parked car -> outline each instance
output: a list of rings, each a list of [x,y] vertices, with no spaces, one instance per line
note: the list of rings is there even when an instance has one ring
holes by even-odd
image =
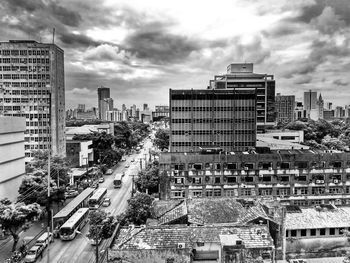
[[[111,175],[113,172],[113,170],[112,169],[108,169],[105,174],[107,175]]]
[[[98,182],[101,183],[102,183],[106,180],[102,177],[100,178],[99,178]]]
[[[53,234],[51,233],[46,232],[44,233],[37,239],[36,244],[36,245],[41,246],[43,246],[45,249],[49,243],[53,242]]]
[[[107,197],[103,200],[102,206],[107,207],[111,204],[111,199]]]
[[[42,255],[44,248],[44,246],[38,245],[34,245],[34,246],[30,248],[27,252],[27,254],[24,259],[24,262],[35,262],[38,258],[38,257]]]
[[[127,165],[126,163],[125,168],[129,168],[130,167],[128,163]]]
[[[67,190],[64,194],[65,197],[68,198],[72,198],[77,196],[78,194],[79,196],[79,192],[76,190],[70,189],[72,190]]]

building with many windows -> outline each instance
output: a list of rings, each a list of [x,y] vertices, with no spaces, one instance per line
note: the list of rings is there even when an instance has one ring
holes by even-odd
[[[106,87],[102,86],[99,86],[97,90],[98,96],[98,115],[99,119],[104,120],[106,120],[107,119],[106,112],[113,109],[113,100],[111,101],[107,100],[110,99],[110,89]]]
[[[256,92],[257,96],[256,101],[256,113],[257,131],[258,133],[263,132],[266,128],[270,128],[274,126],[276,121],[275,102],[275,82],[274,75],[253,73],[253,63],[232,63],[227,68],[227,73],[222,75],[215,75],[213,80],[210,80],[209,87],[213,89],[243,91],[251,91]]]
[[[350,204],[350,153],[344,152],[313,150],[276,150],[263,153],[249,152],[233,152],[229,154],[169,153],[162,153],[160,157],[160,173],[165,175],[160,187],[161,191],[161,199],[166,199],[197,197],[213,197],[230,196],[238,198],[250,199],[263,198],[270,199],[274,198],[288,204],[300,205],[302,206],[333,203],[337,205]]]
[[[198,152],[205,148],[219,148],[226,152],[230,152],[236,149],[241,150],[246,150],[250,147],[254,147],[256,143],[256,90],[224,89],[218,89],[196,90],[170,90],[170,128],[171,132],[170,137],[170,152]]]
[[[152,112],[152,119],[153,121],[157,121],[164,118],[169,118],[169,106],[168,106],[159,105],[155,106],[155,111]]]
[[[35,41],[25,40],[11,40],[8,42],[0,42],[0,112],[7,116],[21,116],[26,118],[25,147],[26,162],[31,160],[33,150],[47,150],[51,142],[52,154],[57,155],[64,156],[66,152],[65,131],[65,96],[64,61],[64,51],[54,44],[39,43]]]
[[[294,95],[290,95],[286,96],[287,95],[282,95],[278,93],[275,99],[276,103],[277,122],[286,124],[294,121],[295,97]]]

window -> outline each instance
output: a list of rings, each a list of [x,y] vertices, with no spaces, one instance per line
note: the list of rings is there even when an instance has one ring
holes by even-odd
[[[175,184],[183,184],[184,182],[184,178],[175,178]]]
[[[220,170],[221,168],[221,164],[220,163],[216,163],[215,166],[214,166],[216,170]]]
[[[192,194],[193,197],[202,197],[202,191],[193,191]]]
[[[235,196],[235,191],[233,190],[226,190],[225,192],[225,196],[230,197],[231,197]]]
[[[297,176],[296,179],[298,181],[306,181],[307,179],[307,177],[305,176]]]
[[[334,168],[341,168],[342,166],[342,162],[336,161],[330,164],[333,165]]]
[[[219,177],[215,177],[215,184],[220,184],[221,180],[221,178]]]
[[[246,177],[244,177],[244,181],[247,182],[254,182],[254,177],[250,176],[251,177],[248,176]]]
[[[202,178],[198,177],[194,177],[196,178],[192,178],[192,183],[195,184],[201,184],[202,182]]]
[[[289,182],[289,176],[281,176],[280,179],[280,181],[285,182]]]
[[[228,177],[227,178],[227,183],[236,183],[237,180],[236,177],[230,177],[232,176]]]
[[[237,164],[235,163],[227,163],[227,169],[229,170],[233,170],[237,169]]]
[[[310,236],[316,236],[316,229],[310,229]]]
[[[320,229],[320,235],[326,235],[326,229]]]
[[[272,190],[271,188],[268,188],[264,189],[259,189],[259,195],[264,196],[268,196],[272,195]]]
[[[296,168],[303,169],[309,168],[308,167],[308,162],[296,162],[295,164]]]
[[[252,163],[246,163],[243,165],[244,169],[254,169],[254,164]]]
[[[290,167],[290,163],[288,162],[283,162],[280,164],[280,168],[283,169],[289,169]]]
[[[246,196],[250,196],[251,194],[251,189],[242,189],[242,195]]]
[[[197,163],[193,165],[193,168],[197,170],[202,170],[202,164],[198,163]]]
[[[214,192],[214,196],[216,197],[220,197],[221,195],[221,189],[215,189]]]
[[[313,195],[318,194],[324,194],[325,192],[325,188],[323,187],[313,187],[312,189],[312,193]]]
[[[206,191],[206,196],[208,197],[212,197],[213,195],[213,191]]]
[[[277,189],[277,195],[280,196],[285,196],[290,195],[290,189],[288,188],[281,188]]]
[[[300,235],[303,237],[306,236],[307,231],[305,230],[307,229],[303,229],[300,231]]]
[[[329,231],[329,235],[335,235],[335,228],[330,228]]]
[[[307,195],[308,193],[308,189],[307,187],[303,187],[301,188],[295,188],[294,190],[294,194],[299,195]]]
[[[271,182],[271,176],[263,176],[262,179],[262,181],[267,182]]]
[[[173,191],[172,194],[174,198],[184,198],[185,196],[185,192],[183,191]]]
[[[297,235],[297,230],[291,230],[291,237],[296,237]]]

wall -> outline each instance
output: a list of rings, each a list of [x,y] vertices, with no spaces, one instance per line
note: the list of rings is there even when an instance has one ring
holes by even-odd
[[[18,194],[18,189],[20,184],[22,180],[22,176],[25,174],[24,143],[25,118],[17,117],[0,117],[0,199],[7,197],[12,201],[14,201]]]
[[[131,250],[111,249],[108,253],[108,258],[109,258],[108,262],[120,262],[119,259],[125,260],[125,262],[142,263],[187,263],[191,262],[190,255],[190,249],[183,249],[179,250],[175,249],[153,249],[135,250]]]

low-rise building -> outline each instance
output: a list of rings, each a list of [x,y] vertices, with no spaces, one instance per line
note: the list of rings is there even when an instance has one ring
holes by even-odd
[[[72,140],[75,135],[88,134],[90,134],[94,132],[98,132],[100,133],[104,132],[107,134],[114,134],[114,123],[101,123],[103,124],[89,125],[85,125],[78,127],[66,127],[66,139],[68,140]]]
[[[25,118],[19,117],[2,116],[0,119],[0,199],[7,198],[14,202],[18,194],[18,189],[20,184],[22,180],[22,176],[25,175],[25,156],[24,135],[26,128]]]
[[[286,255],[291,258],[322,257],[338,256],[343,255],[350,251],[350,246],[348,237],[344,235],[345,231],[350,231],[350,207],[344,207],[338,208],[334,206],[329,205],[325,206],[318,206],[315,208],[304,208],[292,207],[292,209],[288,208],[285,217],[286,243]]]
[[[222,226],[201,226],[167,225],[165,226],[133,227],[121,229],[115,244],[109,252],[109,258],[110,262],[119,262],[118,260],[135,263],[142,262],[167,263],[206,262],[210,261],[217,262],[247,262],[247,260],[258,259],[263,260],[263,262],[272,262],[274,246],[272,238],[268,235],[268,230],[266,226],[245,226],[239,227],[220,225]]]
[[[160,196],[161,200],[191,198],[214,197],[232,197],[248,199],[276,199],[288,204],[292,204],[304,206],[333,203],[337,205],[350,205],[350,153],[335,151],[307,150],[277,150],[264,153],[258,153],[254,151],[246,152],[235,152],[219,154],[191,153],[162,153],[159,160],[162,177],[160,185]]]
[[[94,157],[93,153],[92,142],[91,140],[87,141],[70,140],[66,140],[66,155],[72,167],[80,167],[85,166],[94,161]]]

